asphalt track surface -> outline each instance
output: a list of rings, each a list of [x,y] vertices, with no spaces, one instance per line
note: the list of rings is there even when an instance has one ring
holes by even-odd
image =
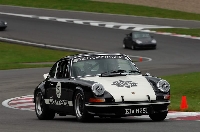
[[[118,52],[130,55],[148,57],[152,58],[152,61],[148,62],[137,62],[136,64],[143,73],[149,72],[153,75],[161,76],[198,71],[200,71],[200,41],[196,40],[176,37],[159,35],[153,34],[158,42],[158,49],[154,50],[137,50],[135,51],[122,48],[122,40],[126,33],[131,32],[127,30],[110,29],[106,28],[96,27],[51,21],[42,20],[3,15],[0,15],[0,19],[5,19],[9,24],[8,29],[4,32],[0,32],[0,36],[15,39],[54,45],[105,52]],[[76,122],[75,118],[70,116],[66,117],[60,117],[56,116],[55,120],[49,121],[41,121],[36,119],[35,112],[10,109],[0,105],[0,131],[5,132],[38,132],[54,131],[59,132],[66,131],[75,132],[79,131],[84,132],[104,131],[108,132],[121,131],[125,132],[128,131],[160,131],[164,132],[173,131],[187,132],[190,131],[199,132],[200,126],[198,121],[183,121],[167,120],[163,122],[153,122],[149,119],[125,118],[117,120],[109,119],[95,119],[94,121],[87,123],[80,123]],[[49,10],[42,10],[23,8],[0,6],[0,12],[7,12],[45,16],[61,17],[70,18],[75,18],[91,20],[119,22],[149,24],[169,26],[200,27],[200,23],[195,21],[179,21],[164,19],[122,16],[87,13]],[[35,69],[10,70],[0,71],[0,100],[1,102],[9,98],[32,94],[33,90],[42,79],[42,74],[48,72],[49,68],[33,68]]]

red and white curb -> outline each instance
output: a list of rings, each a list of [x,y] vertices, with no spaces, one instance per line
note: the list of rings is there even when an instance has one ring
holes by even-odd
[[[27,95],[25,96],[17,97],[9,99],[6,100],[2,102],[2,105],[9,108],[23,110],[34,111],[33,95]],[[170,111],[168,114],[167,118],[165,119],[176,120],[187,120],[200,121],[200,112],[184,112]],[[143,115],[145,116],[136,116],[136,118],[149,119],[148,115]]]
[[[29,95],[25,96],[17,97],[9,99],[8,99],[2,102],[2,105],[9,108],[15,109],[26,110],[30,111],[34,111],[33,95]]]
[[[200,121],[200,112],[181,112],[173,111],[169,111],[169,112],[166,119],[175,120],[187,120],[196,121]],[[144,119],[145,118],[146,119],[150,117],[147,115],[143,115],[145,116],[139,116],[135,118],[143,118]]]
[[[152,31],[154,29],[163,28],[186,28],[184,27],[177,27],[167,26],[153,25],[137,24],[131,23],[127,23],[109,22],[100,21],[88,20],[75,19],[67,18],[59,18],[55,17],[41,16],[32,15],[22,14],[10,13],[4,12],[0,12],[0,14],[7,15],[15,16],[20,17],[30,18],[35,19],[39,19],[53,21],[69,23],[79,24],[83,25],[87,25],[100,27],[111,28],[115,29],[126,30],[139,31],[152,33],[156,34],[172,36],[176,37],[180,37],[192,39],[196,39],[200,40],[200,37],[193,36],[189,35],[185,35],[173,33],[164,32]],[[152,30],[148,30],[148,29],[152,29]]]
[[[171,26],[149,25],[141,24],[126,23],[112,22],[99,21],[89,20],[76,19],[66,18],[51,17],[45,16],[30,15],[24,14],[9,13],[5,12],[0,12],[0,14],[5,15],[21,17],[36,19],[46,20],[50,21],[54,21],[67,23],[71,23],[85,25],[95,26],[109,28],[119,29],[126,30],[139,30],[146,29],[163,28],[175,28]]]
[[[148,30],[140,30],[143,32],[154,33],[155,34],[166,35],[176,37],[180,37],[184,38],[195,39],[200,40],[200,37],[188,35],[180,34],[173,33],[165,32],[154,31]]]

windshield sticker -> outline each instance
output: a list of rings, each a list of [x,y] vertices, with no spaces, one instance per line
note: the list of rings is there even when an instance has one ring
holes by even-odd
[[[118,80],[120,81],[115,81],[110,85],[116,85],[118,87],[123,87],[130,88],[134,86],[138,86],[136,85],[138,84],[131,81],[126,81]]]
[[[102,59],[123,59],[121,58],[125,59],[125,57],[120,55],[101,55],[99,56],[85,56],[80,58],[76,58],[72,61],[75,62],[87,60],[91,60]]]

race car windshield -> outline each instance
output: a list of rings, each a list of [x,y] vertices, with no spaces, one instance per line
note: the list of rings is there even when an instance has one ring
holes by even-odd
[[[124,73],[140,73],[140,72],[136,66],[129,60],[125,58],[115,57],[117,58],[111,58],[107,57],[107,58],[100,57],[98,58],[88,59],[84,59],[74,60],[72,66],[72,76],[76,77],[79,76],[84,76],[89,75],[93,76],[104,73]]]
[[[134,39],[143,38],[150,38],[150,35],[147,33],[143,33],[137,32],[139,33],[133,33],[133,37]]]

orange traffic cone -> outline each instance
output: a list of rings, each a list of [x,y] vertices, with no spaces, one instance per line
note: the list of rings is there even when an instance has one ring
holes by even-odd
[[[139,57],[139,62],[142,62],[143,58],[142,60],[142,57]]]
[[[187,99],[186,101],[186,96],[182,96],[181,105],[180,104],[180,109],[183,110],[188,108]]]

